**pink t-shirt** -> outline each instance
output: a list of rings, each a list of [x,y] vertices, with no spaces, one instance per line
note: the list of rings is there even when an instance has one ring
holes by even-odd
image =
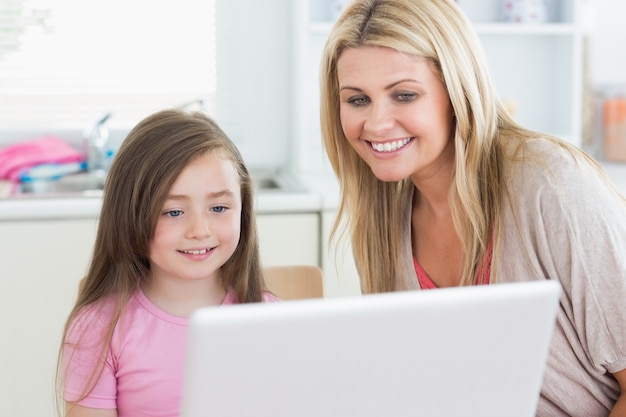
[[[174,417],[179,415],[183,381],[183,374],[188,326],[188,319],[170,315],[152,304],[139,289],[132,297],[127,309],[116,325],[103,372],[91,393],[78,404],[92,408],[117,409],[118,417],[136,417],[151,416]],[[65,357],[64,396],[66,401],[73,401],[79,398],[96,363],[101,345],[99,341],[113,309],[113,301],[109,300],[87,310],[73,325],[66,340]],[[229,292],[221,305],[235,304],[234,296]],[[72,349],[72,343],[82,336],[80,349]],[[265,294],[264,302],[278,301],[272,294]]]

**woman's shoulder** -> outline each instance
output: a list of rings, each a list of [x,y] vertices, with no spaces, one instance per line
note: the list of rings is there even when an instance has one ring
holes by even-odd
[[[569,213],[573,207],[590,211],[604,209],[609,206],[623,211],[623,201],[619,200],[608,178],[603,172],[599,164],[580,149],[558,140],[540,137],[521,141],[515,146],[509,148],[504,164],[504,178],[508,197],[514,207],[541,207],[544,212],[561,207]]]
[[[515,139],[508,140],[503,147],[506,160],[521,163],[552,163],[558,161],[573,161],[582,156],[582,151],[570,144],[562,140],[547,136],[536,136],[538,137]]]
[[[505,174],[508,182],[519,183],[536,186],[541,183],[562,185],[563,181],[570,183],[579,179],[589,179],[590,174],[599,173],[598,167],[582,150],[561,140],[548,137],[537,137],[520,141],[512,142],[504,148]]]

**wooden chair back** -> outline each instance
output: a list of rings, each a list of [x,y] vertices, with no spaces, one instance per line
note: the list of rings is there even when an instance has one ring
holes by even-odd
[[[283,300],[292,300],[314,298],[323,298],[323,275],[322,271],[319,267],[312,265],[282,265],[280,266],[270,266],[264,267],[264,276],[266,284],[269,290],[279,298]]]
[[[319,267],[312,265],[285,265],[283,266],[268,266],[263,269],[265,281],[269,290],[278,297],[283,300],[291,300],[323,297],[323,276],[322,271]],[[83,285],[85,278],[82,278],[79,283],[79,290]]]

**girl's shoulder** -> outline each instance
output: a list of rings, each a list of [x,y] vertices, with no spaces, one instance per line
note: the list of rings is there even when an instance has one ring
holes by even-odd
[[[116,314],[119,317],[127,314],[142,307],[138,294],[142,291],[138,288],[136,291],[127,296],[115,294],[108,295],[92,303],[83,306],[75,315],[71,323],[71,327],[105,326],[109,324]]]
[[[237,300],[235,295],[233,291],[228,291],[224,300],[221,305],[226,305],[237,304]],[[263,302],[273,302],[282,301],[277,297],[271,293],[266,291],[263,295]]]
[[[82,307],[75,315],[69,324],[67,335],[68,340],[86,335],[100,335],[105,328],[109,325],[113,316],[115,309],[115,298],[110,296]]]
[[[265,292],[263,296],[263,302],[277,302],[282,300],[273,294],[269,292]]]

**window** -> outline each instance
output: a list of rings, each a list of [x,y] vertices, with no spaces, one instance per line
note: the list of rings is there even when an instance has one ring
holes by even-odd
[[[83,128],[110,111],[109,126],[125,128],[132,126],[146,115],[161,108],[201,102],[211,111],[213,107],[216,80],[215,59],[215,0],[179,0],[175,2],[147,0],[110,0],[97,2],[81,0],[1,0],[0,5],[0,126],[11,128]]]

